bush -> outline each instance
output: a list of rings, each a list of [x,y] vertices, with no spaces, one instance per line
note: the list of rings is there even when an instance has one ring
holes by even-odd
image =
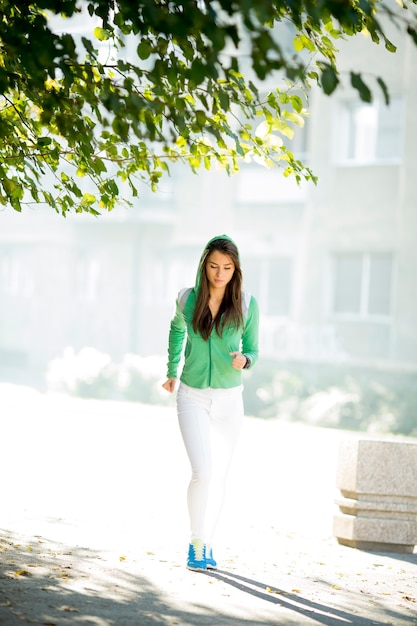
[[[134,354],[126,354],[122,362],[118,367],[118,388],[123,397],[127,400],[132,401],[138,401],[151,404],[169,404],[171,396],[161,386],[164,379],[164,375],[166,367],[166,359],[161,357],[155,356],[144,357]]]
[[[320,426],[367,432],[417,436],[417,373],[383,371],[375,369],[333,364],[260,362],[248,377],[245,384],[245,404],[247,413],[264,418],[272,417],[293,421],[300,421]]]
[[[280,363],[260,360],[255,367],[244,374],[244,397],[246,414],[262,418],[277,418],[289,421],[298,421],[319,426],[375,433],[417,436],[417,373],[391,372],[345,365],[308,363]],[[67,348],[61,357],[53,360],[48,367],[47,380],[49,389],[87,398],[115,399],[154,404],[174,405],[174,397],[162,389],[166,359],[158,356],[143,357],[127,353],[120,363],[113,363],[110,357],[92,348],[85,347],[76,354],[72,348]]]
[[[49,390],[67,393],[78,397],[104,399],[116,399],[155,404],[169,404],[173,398],[161,388],[164,376],[165,360],[161,357],[142,357],[138,355],[126,354],[121,363],[113,363],[109,355],[100,352],[90,347],[85,347],[77,353],[71,348],[66,348],[62,356],[53,360],[49,365],[46,375],[47,386]]]
[[[110,356],[87,346],[76,353],[71,347],[67,347],[61,357],[56,358],[50,362],[46,375],[47,389],[82,397],[106,399],[112,396],[114,385],[114,370]]]

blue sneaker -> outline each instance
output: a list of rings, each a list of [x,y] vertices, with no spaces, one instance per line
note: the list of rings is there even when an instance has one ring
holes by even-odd
[[[212,549],[207,546],[206,547],[206,561],[207,569],[213,569],[213,570],[217,568],[217,563],[213,557],[213,553]]]
[[[205,571],[207,568],[206,556],[205,545],[202,540],[197,539],[192,541],[189,545],[187,565],[187,568],[193,571]]]

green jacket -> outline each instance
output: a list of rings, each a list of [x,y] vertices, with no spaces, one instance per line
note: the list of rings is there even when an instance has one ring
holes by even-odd
[[[168,367],[167,374],[169,378],[177,378],[185,341],[184,363],[180,379],[185,384],[194,388],[231,388],[241,385],[241,370],[237,370],[232,367],[232,358],[229,352],[240,351],[250,358],[252,368],[258,358],[258,339],[259,311],[256,299],[245,292],[242,293],[244,324],[242,328],[224,327],[221,338],[214,327],[208,340],[204,340],[200,334],[193,331],[192,321],[198,287],[201,279],[199,266],[195,288],[182,290],[178,295],[175,312],[170,325],[168,348]]]

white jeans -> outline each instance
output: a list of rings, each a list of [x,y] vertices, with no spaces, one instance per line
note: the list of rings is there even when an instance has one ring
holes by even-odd
[[[201,539],[206,543],[211,545],[224,500],[226,481],[231,459],[243,421],[243,411],[242,386],[226,389],[195,389],[181,383],[177,395],[177,410],[180,429],[191,465],[192,473],[187,494],[188,509],[190,518],[191,539]]]

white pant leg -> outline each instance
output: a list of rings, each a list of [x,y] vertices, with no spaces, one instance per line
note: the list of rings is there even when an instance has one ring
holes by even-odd
[[[212,390],[214,394],[211,416],[211,423],[213,470],[206,515],[206,541],[211,547],[223,507],[226,490],[228,474],[232,458],[242,426],[244,413],[242,394],[242,387],[225,390]]]
[[[190,520],[191,540],[196,539],[205,540],[205,516],[212,468],[210,438],[210,412],[211,401],[198,391],[181,384],[177,394],[177,410],[180,429],[187,453],[190,461],[192,473],[187,494],[188,509]]]
[[[194,389],[181,384],[177,396],[177,407],[180,429],[191,465],[192,475],[189,485],[187,497],[191,528],[191,539],[198,539],[211,543],[224,500],[225,484],[230,463],[243,420],[242,388],[224,389]]]

